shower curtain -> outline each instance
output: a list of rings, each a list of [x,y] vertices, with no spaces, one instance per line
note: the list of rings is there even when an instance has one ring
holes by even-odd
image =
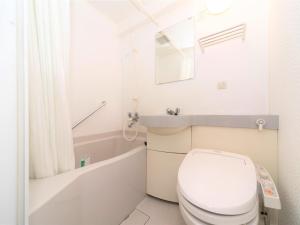
[[[70,25],[69,0],[29,0],[30,4],[29,9],[29,31],[28,36],[29,46],[28,50],[29,60],[29,91],[30,143],[30,156],[29,161],[31,178],[42,178],[55,175],[75,168],[75,164],[72,137],[72,132],[67,95],[67,79],[69,72],[69,65],[68,61],[69,51],[69,29]]]

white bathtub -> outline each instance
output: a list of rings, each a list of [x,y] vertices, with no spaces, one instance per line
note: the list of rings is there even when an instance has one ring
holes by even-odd
[[[75,144],[75,155],[77,168],[80,165],[79,162],[82,157],[90,157],[92,164],[54,177],[30,181],[30,212],[29,225],[118,225],[134,210],[136,206],[144,197],[146,184],[146,149],[141,138],[134,142],[130,143],[123,140],[121,136],[114,136],[93,140],[85,140]]]

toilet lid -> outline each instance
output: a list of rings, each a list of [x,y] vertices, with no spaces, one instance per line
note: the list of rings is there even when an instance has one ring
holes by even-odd
[[[178,175],[178,188],[181,194],[190,202],[194,205],[204,210],[218,214],[229,215],[236,215],[249,212],[255,205],[257,193],[257,181],[255,168],[252,161],[248,157],[236,154],[213,150],[194,149],[189,153],[187,154],[180,167]]]

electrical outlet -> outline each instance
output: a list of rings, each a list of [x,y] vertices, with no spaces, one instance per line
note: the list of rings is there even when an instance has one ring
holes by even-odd
[[[218,82],[217,85],[217,89],[222,90],[228,89],[227,88],[227,82],[225,81],[220,81],[222,82]]]

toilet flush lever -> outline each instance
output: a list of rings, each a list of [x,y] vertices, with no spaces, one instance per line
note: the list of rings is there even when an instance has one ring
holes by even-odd
[[[259,119],[256,121],[256,125],[258,126],[259,131],[262,131],[266,123],[267,122],[263,119]]]

